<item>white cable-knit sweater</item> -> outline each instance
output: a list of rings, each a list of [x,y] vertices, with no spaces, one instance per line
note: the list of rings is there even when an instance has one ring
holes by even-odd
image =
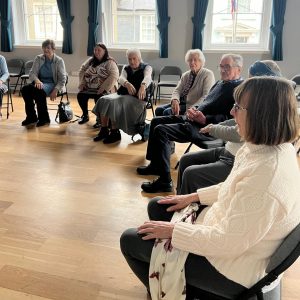
[[[210,206],[202,211],[197,220],[195,225],[184,223],[176,223],[173,233],[172,241],[173,247],[206,257],[217,270],[228,278],[246,287],[250,287],[265,275],[265,270],[270,257],[283,240],[300,221],[300,174],[294,147],[288,143],[273,147],[262,145],[245,144],[236,155],[234,166],[226,181],[221,184],[197,190],[201,204]]]

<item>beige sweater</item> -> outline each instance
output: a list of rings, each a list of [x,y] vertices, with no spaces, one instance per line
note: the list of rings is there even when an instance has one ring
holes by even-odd
[[[205,98],[209,92],[215,81],[214,75],[212,71],[203,67],[198,73],[191,88],[188,93],[186,101],[186,105],[187,109],[192,106],[200,104]],[[182,76],[177,86],[172,94],[172,99],[175,99],[179,101],[185,85],[188,80],[189,75],[191,71],[186,71]]]
[[[175,224],[172,241],[174,247],[199,255],[205,256],[216,269],[228,278],[246,287],[250,287],[265,275],[265,270],[270,257],[283,240],[296,226],[300,221],[300,174],[294,147],[289,142],[275,147],[245,143],[237,153],[232,171],[224,183],[206,188],[197,190],[201,203],[210,207],[202,211],[197,220],[195,225],[184,223]]]

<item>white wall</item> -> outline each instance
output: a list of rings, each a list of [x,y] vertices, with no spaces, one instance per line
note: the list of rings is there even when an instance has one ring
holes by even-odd
[[[186,71],[186,66],[184,62],[184,56],[186,51],[192,47],[192,34],[193,30],[191,18],[193,15],[194,1],[190,0],[169,0],[169,15],[171,18],[169,25],[169,58],[165,59],[160,59],[158,51],[142,51],[144,61],[150,63],[155,69],[157,74],[160,68],[164,65],[177,65]],[[300,72],[300,59],[299,55],[300,43],[299,14],[300,8],[300,1],[296,0],[288,0],[287,5],[285,19],[283,46],[283,50],[284,60],[279,63],[283,73],[286,77],[290,77]],[[76,0],[71,0],[72,9],[72,13],[75,17],[72,25],[73,55],[62,54],[59,48],[55,52],[65,60],[66,67],[69,74],[78,70],[82,62],[87,58],[86,54],[88,25],[87,21],[88,13],[88,1]],[[0,52],[8,59],[14,57],[19,57],[28,60],[41,53],[40,47],[32,48],[21,48],[16,48],[12,53]],[[243,76],[247,78],[247,70],[250,64],[256,60],[267,59],[271,59],[271,54],[253,53],[247,53],[243,52],[244,62],[244,69]],[[219,59],[222,53],[208,53],[204,52],[206,59],[206,67],[214,71],[217,79],[219,77],[216,67],[218,65]],[[120,63],[126,63],[125,50],[110,50],[110,54]]]

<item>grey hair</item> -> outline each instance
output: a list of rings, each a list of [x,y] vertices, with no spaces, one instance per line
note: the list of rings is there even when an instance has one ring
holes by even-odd
[[[137,56],[139,58],[140,62],[143,62],[141,54],[141,51],[139,49],[135,48],[131,48],[127,50],[126,53],[127,58],[132,54]]]
[[[238,54],[234,54],[230,53],[231,54],[226,54],[222,55],[222,58],[221,59],[227,58],[231,58],[236,66],[240,67],[241,69],[243,66],[243,60],[242,56]]]
[[[187,64],[189,60],[192,55],[198,55],[199,60],[202,62],[202,66],[204,66],[205,62],[205,57],[203,53],[200,49],[192,49],[188,50],[185,56],[185,61]]]

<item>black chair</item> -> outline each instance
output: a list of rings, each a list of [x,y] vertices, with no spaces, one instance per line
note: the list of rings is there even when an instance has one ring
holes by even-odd
[[[267,275],[260,280],[250,288],[245,291],[240,295],[233,299],[227,296],[225,290],[223,295],[217,295],[207,291],[190,286],[188,286],[187,291],[189,291],[186,298],[187,300],[191,300],[198,299],[201,295],[202,299],[208,300],[212,299],[227,300],[245,300],[249,299],[254,300],[281,300],[280,289],[280,275],[292,265],[298,258],[300,254],[300,223],[296,227],[284,240],[271,257],[266,270]],[[271,284],[276,283],[276,279],[279,283],[272,289],[266,292],[262,291]]]
[[[158,78],[156,94],[155,103],[156,105],[158,98],[160,101],[161,96],[171,96],[171,94],[169,93],[161,93],[161,88],[169,88],[176,87],[178,83],[178,81],[181,77],[182,75],[182,71],[179,67],[175,66],[164,66],[160,71]]]
[[[117,64],[119,71],[119,75],[121,75],[121,72],[122,70],[125,65],[126,64]]]
[[[225,143],[224,142],[222,139],[213,139],[215,140],[202,141],[200,145],[196,145],[202,149],[210,149],[224,146]],[[187,148],[184,153],[185,154],[189,152],[193,144],[192,141]],[[179,161],[178,161],[175,167],[175,171],[177,169],[179,165]]]
[[[27,80],[29,79],[29,73],[33,65],[33,60],[30,60],[26,62],[24,66],[24,73],[21,77],[20,87],[19,96],[21,95],[21,91],[23,86],[27,84]]]
[[[10,111],[10,109],[12,113],[14,111],[13,104],[11,89],[10,83],[10,79],[8,78],[5,84],[7,85],[8,89],[7,93],[6,91],[6,96],[7,97],[3,96],[2,108],[6,109],[7,120],[9,117]],[[5,101],[6,98],[6,103]]]
[[[145,109],[151,109],[152,111],[153,118],[155,115],[153,105],[154,100],[155,86],[156,88],[155,82],[150,82],[152,83],[148,86],[147,90],[146,99],[145,99],[147,102],[145,107],[147,108]]]
[[[14,83],[10,82],[11,89],[12,88],[14,88],[13,93],[15,93],[17,86],[20,85],[21,76],[24,74],[24,64],[25,66],[24,60],[20,59],[11,59],[7,61],[7,65],[10,76],[10,79],[15,78],[16,80],[16,82]]]

